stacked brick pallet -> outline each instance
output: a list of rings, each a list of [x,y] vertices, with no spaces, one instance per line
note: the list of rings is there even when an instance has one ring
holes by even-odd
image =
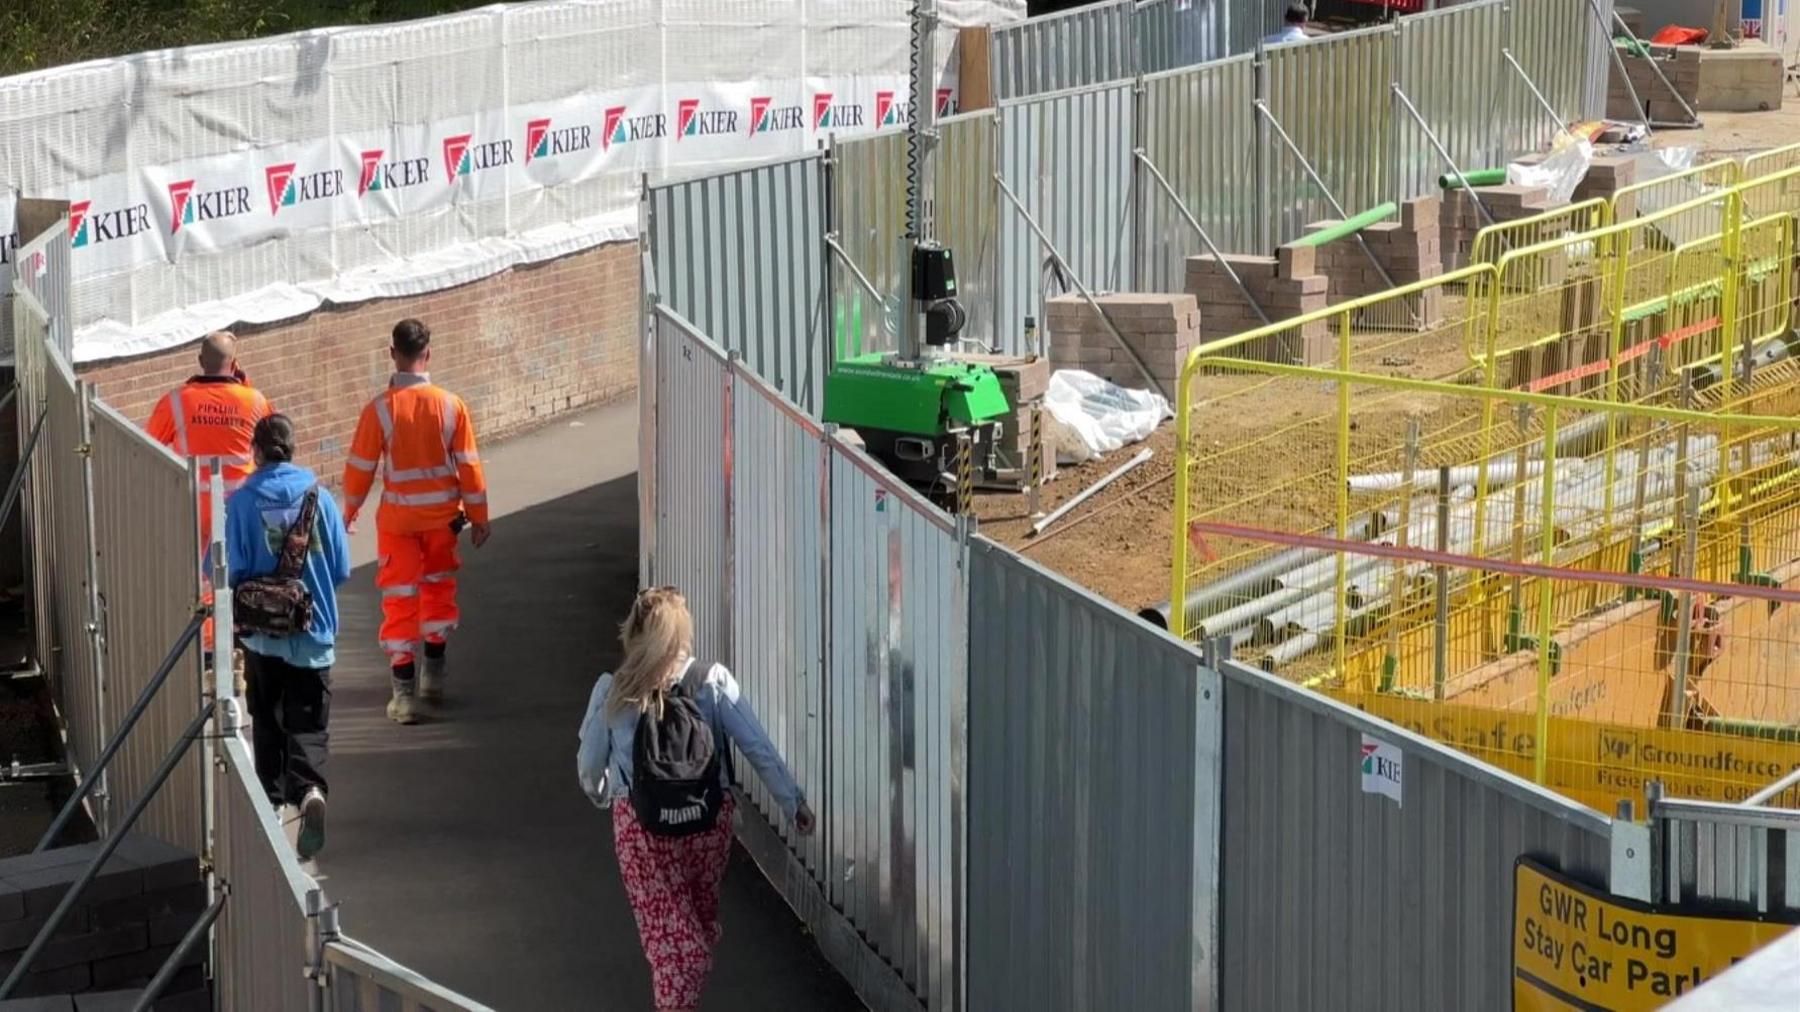
[[[1351,236],[1317,246],[1313,273],[1324,274],[1328,280],[1328,301],[1333,304],[1438,276],[1443,272],[1439,197],[1431,196],[1402,202],[1399,220],[1380,222],[1361,230],[1362,244]],[[1414,312],[1423,326],[1442,320],[1441,291],[1433,288],[1414,300]],[[1333,220],[1308,225],[1307,232],[1311,235],[1338,223]]]
[[[1202,314],[1194,295],[1141,294],[1128,293],[1103,296],[1096,299],[1115,328],[1146,365],[1157,385],[1164,391],[1173,391],[1185,357],[1201,340]],[[1047,314],[1052,367],[1082,369],[1125,387],[1146,388],[1145,378],[1085,300],[1078,296],[1062,296],[1049,300]]]
[[[39,955],[14,996],[22,1001],[0,1003],[0,1012],[31,1009],[105,1008],[101,993],[146,985],[206,907],[207,897],[196,857],[148,836],[128,835]],[[65,893],[98,852],[99,844],[88,844],[0,860],[0,974],[9,973]],[[204,1012],[212,1007],[204,972],[205,949],[197,945],[154,1007],[159,1012]]]
[[[1280,249],[1277,256],[1228,255],[1224,258],[1271,322],[1323,309],[1327,304],[1329,280],[1316,271],[1316,252],[1312,247],[1287,247]],[[1202,340],[1211,341],[1261,327],[1263,322],[1250,307],[1223,267],[1209,255],[1187,259],[1186,288],[1198,301]],[[1304,347],[1328,338],[1328,329],[1323,322],[1307,325],[1305,334],[1295,332],[1245,350],[1247,356],[1285,362],[1308,361]]]

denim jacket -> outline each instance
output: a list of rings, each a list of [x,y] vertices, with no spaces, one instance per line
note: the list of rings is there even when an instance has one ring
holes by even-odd
[[[778,754],[730,671],[722,665],[712,664],[696,696],[701,714],[726,735],[724,745],[735,745],[749,761],[788,818],[793,819],[804,799],[783,758]],[[600,806],[628,797],[633,757],[633,743],[640,714],[631,708],[608,721],[605,702],[614,677],[609,673],[601,675],[593,688],[579,734],[577,773],[586,793]],[[723,764],[721,777],[729,787],[728,764]],[[682,670],[684,679],[694,662],[690,657]]]

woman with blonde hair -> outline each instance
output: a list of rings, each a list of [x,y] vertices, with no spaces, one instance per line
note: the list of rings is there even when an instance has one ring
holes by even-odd
[[[677,1012],[696,1009],[720,934],[719,894],[731,847],[730,747],[738,747],[801,835],[810,835],[816,821],[786,765],[772,745],[730,671],[722,665],[694,659],[692,620],[684,597],[672,586],[640,591],[620,632],[625,656],[617,671],[600,677],[593,690],[579,736],[578,774],[584,790],[598,806],[612,808],[615,853],[652,975],[655,1010]]]

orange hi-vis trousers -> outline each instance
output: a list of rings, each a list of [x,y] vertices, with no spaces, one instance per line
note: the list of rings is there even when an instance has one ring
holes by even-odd
[[[446,527],[428,531],[392,533],[378,530],[378,567],[375,581],[381,592],[383,619],[379,634],[380,644],[395,667],[412,661],[419,642],[442,643],[458,622],[456,573],[460,567],[457,535]]]

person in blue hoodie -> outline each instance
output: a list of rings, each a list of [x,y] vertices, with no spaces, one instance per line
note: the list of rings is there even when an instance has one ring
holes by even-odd
[[[279,638],[248,631],[241,634],[256,771],[273,804],[295,806],[301,818],[296,848],[302,860],[309,859],[323,847],[331,680],[338,617],[336,590],[351,574],[347,529],[338,506],[327,491],[319,487],[312,535],[301,579],[312,598],[311,624],[306,631]],[[226,503],[226,540],[232,587],[249,578],[276,573],[281,546],[309,491],[319,486],[314,473],[293,463],[296,434],[289,418],[274,413],[256,423],[252,443],[256,469]]]

